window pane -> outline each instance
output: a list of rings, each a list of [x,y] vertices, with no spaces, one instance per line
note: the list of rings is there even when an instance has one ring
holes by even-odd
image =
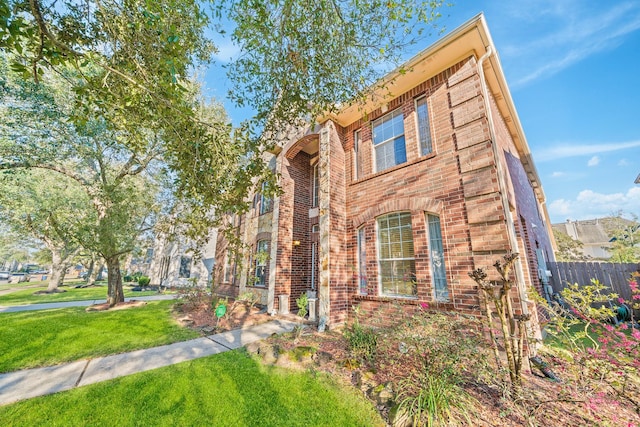
[[[403,113],[398,109],[377,120],[373,124],[373,141],[376,153],[376,165],[377,171],[381,171],[399,164],[406,162],[406,149],[404,135]]]
[[[446,270],[444,262],[444,258],[442,238],[439,217],[434,215],[427,215],[429,230],[429,235],[430,257],[432,270],[434,294],[437,301],[449,301],[449,296],[446,278]]]
[[[262,240],[257,242],[256,248],[255,263],[255,286],[266,286],[266,272],[268,256],[268,240]]]
[[[415,265],[410,213],[395,213],[378,218],[379,266],[381,294],[391,296],[417,296],[417,288],[415,284]]]
[[[394,165],[401,164],[407,161],[406,155],[406,151],[405,140],[404,136],[400,136],[394,140],[394,151],[395,161]]]
[[[432,144],[430,130],[428,111],[427,104],[427,97],[422,97],[416,101],[416,109],[418,125],[418,131],[420,143],[421,153],[423,156],[432,152]]]
[[[359,293],[365,295],[367,294],[366,262],[366,251],[365,232],[364,228],[360,228],[357,235],[358,251],[358,273]]]

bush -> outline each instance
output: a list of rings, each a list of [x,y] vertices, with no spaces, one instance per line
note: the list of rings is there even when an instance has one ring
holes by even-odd
[[[138,278],[138,282],[139,286],[144,287],[148,286],[150,282],[150,278],[147,276],[141,276]]]
[[[296,303],[299,310],[298,313],[299,316],[304,318],[305,317],[307,313],[308,297],[306,293],[302,293],[299,298],[296,299]]]
[[[344,332],[344,335],[348,342],[348,347],[355,358],[368,362],[372,362],[375,357],[378,344],[378,339],[376,331],[372,327],[362,326],[356,318],[355,322],[346,328]]]
[[[401,366],[405,376],[398,383],[398,391],[397,401],[401,410],[411,419],[414,425],[446,425],[459,414],[466,419],[465,408],[472,398],[464,391],[463,385],[467,380],[474,381],[488,372],[487,346],[482,336],[480,322],[454,313],[429,312],[424,309],[405,322],[386,332],[378,350],[379,354],[385,354],[381,358],[380,370],[394,370]]]

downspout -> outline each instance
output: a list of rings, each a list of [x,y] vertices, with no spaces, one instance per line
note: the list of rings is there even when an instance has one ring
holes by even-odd
[[[490,57],[494,52],[492,46],[487,46],[485,54],[478,60],[477,67],[488,121],[490,136],[492,143],[493,154],[496,161],[496,165],[499,189],[502,194],[501,201],[507,224],[507,230],[509,242],[513,251],[518,253],[518,243],[515,231],[515,225],[509,208],[508,195],[508,188],[504,180],[503,168],[502,164],[499,160],[499,153],[497,145],[496,134],[492,114],[492,110],[483,68],[484,61]],[[522,285],[517,287],[521,305],[522,312],[525,316],[529,314],[528,304],[528,297],[524,287],[524,273],[521,260],[517,260],[516,265],[515,272],[517,283]]]

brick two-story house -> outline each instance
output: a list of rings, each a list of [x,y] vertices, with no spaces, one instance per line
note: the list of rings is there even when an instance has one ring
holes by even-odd
[[[497,55],[483,15],[478,15],[422,52],[384,79],[380,89],[373,89],[367,102],[350,105],[320,119],[317,125],[284,142],[269,161],[279,175],[283,194],[273,201],[256,194],[252,212],[234,221],[240,237],[252,248],[239,269],[235,266],[223,240],[217,245],[218,290],[234,295],[250,290],[259,293],[270,312],[296,308],[295,299],[309,290],[317,299],[317,317],[331,326],[345,322],[354,305],[365,311],[376,311],[384,303],[395,300],[409,311],[423,304],[477,314],[479,307],[476,285],[467,273],[482,266],[492,273],[491,265],[509,251],[522,254],[516,270],[519,287],[516,294],[521,311],[531,310],[525,293],[532,284],[539,289],[541,263],[553,257],[548,216],[541,184]]]

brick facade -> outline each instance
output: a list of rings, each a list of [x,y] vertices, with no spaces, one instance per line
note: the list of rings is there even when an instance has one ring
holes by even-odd
[[[482,266],[493,276],[492,264],[508,252],[515,251],[522,253],[519,271],[522,289],[518,295],[524,298],[523,287],[539,285],[536,248],[550,258],[553,254],[544,211],[529,174],[530,165],[520,160],[527,153],[526,144],[516,139],[511,124],[513,117],[505,116],[504,95],[488,90],[489,99],[485,99],[483,88],[487,85],[478,69],[478,56],[471,54],[423,79],[397,96],[380,101],[376,107],[349,121],[329,117],[312,131],[285,143],[278,155],[280,182],[283,192],[275,204],[271,225],[244,234],[247,242],[255,241],[251,233],[271,231],[273,238],[272,265],[276,267],[270,278],[269,288],[273,295],[289,295],[289,307],[295,310],[295,298],[312,288],[312,277],[316,278],[320,320],[331,326],[347,322],[353,306],[359,306],[364,316],[397,314],[397,306],[408,314],[424,304],[474,314],[480,311],[476,285],[467,273]],[[379,218],[392,213],[410,214],[413,271],[410,278],[416,294],[392,295],[382,293]],[[404,132],[404,162],[378,171],[376,165],[376,151],[381,149],[373,143],[376,119],[401,116]],[[423,106],[426,98],[432,152],[422,154],[420,141],[417,100]],[[319,170],[319,207],[312,207],[313,165],[317,161]],[[428,226],[428,218],[439,221],[442,250],[437,252],[438,234]],[[436,279],[446,282],[446,298],[436,296]],[[269,310],[278,310],[278,298],[268,298]],[[393,272],[400,262],[389,261]],[[315,224],[319,229],[318,236],[311,233]]]

